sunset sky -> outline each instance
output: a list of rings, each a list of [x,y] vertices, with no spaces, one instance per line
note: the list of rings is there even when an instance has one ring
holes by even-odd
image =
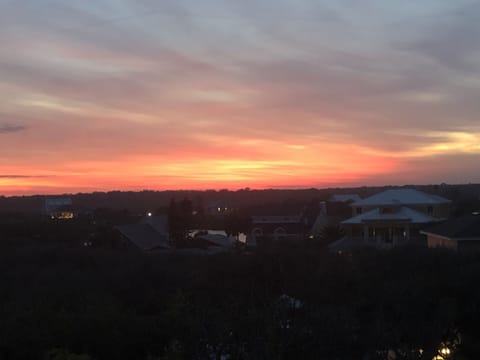
[[[0,0],[0,195],[78,192],[103,190],[283,188],[403,184],[480,182],[480,1],[454,0],[391,1],[381,0],[93,0]]]

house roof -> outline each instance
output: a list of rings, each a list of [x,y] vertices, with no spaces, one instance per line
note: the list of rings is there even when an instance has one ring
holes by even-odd
[[[159,215],[157,216],[149,216],[145,217],[142,221],[142,223],[147,224],[148,224],[156,231],[161,234],[167,234],[168,232],[168,219],[166,215]]]
[[[198,235],[197,238],[199,238],[211,243],[215,246],[225,247],[229,247],[233,244],[232,239],[224,235],[220,234],[207,234],[203,235]]]
[[[141,249],[146,251],[155,249],[160,248],[169,248],[166,235],[158,232],[149,224],[142,223],[138,224],[132,224],[117,226],[114,227],[125,237],[136,246]]]
[[[466,215],[453,219],[447,221],[422,231],[422,233],[427,234],[432,234],[447,238],[460,240],[461,239],[475,239],[480,240],[480,215],[476,213]]]
[[[450,203],[450,200],[439,196],[425,193],[414,189],[407,188],[405,189],[390,189],[372,196],[356,202],[351,205],[354,206],[371,206],[394,205],[433,205]]]
[[[330,199],[330,201],[335,202],[351,202],[349,201],[357,202],[362,200],[360,196],[357,194],[334,194]]]
[[[62,209],[71,208],[72,204],[72,202],[71,198],[65,197],[57,197],[55,198],[49,198],[45,199],[45,209],[49,214],[49,212],[58,211]]]
[[[360,224],[377,221],[387,221],[406,222],[420,224],[425,223],[438,222],[438,219],[432,217],[423,213],[404,206],[403,206],[394,212],[388,213],[382,212],[380,208],[376,208],[364,213],[355,216],[342,222],[342,224]]]

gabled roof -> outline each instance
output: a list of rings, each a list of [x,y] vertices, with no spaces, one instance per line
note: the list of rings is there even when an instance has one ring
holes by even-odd
[[[148,224],[156,231],[161,234],[167,234],[168,232],[168,219],[166,215],[159,215],[157,216],[148,216],[144,218],[143,217],[142,223],[147,224]]]
[[[459,240],[464,239],[476,239],[480,240],[480,215],[477,213],[465,215],[454,219],[452,219],[422,231],[422,233],[427,234],[432,234],[451,239],[455,239]]]
[[[355,202],[352,206],[372,206],[395,205],[434,205],[450,203],[450,200],[436,195],[429,194],[413,189],[408,188],[406,189],[390,189],[359,201]]]
[[[342,224],[362,224],[377,221],[386,221],[407,222],[417,224],[436,222],[440,221],[439,220],[423,213],[404,206],[394,212],[388,213],[383,213],[380,208],[376,208],[364,213],[355,216],[342,222]]]
[[[207,234],[203,235],[199,235],[196,237],[204,240],[210,243],[215,246],[225,247],[229,247],[233,244],[232,239],[224,235],[218,234]]]
[[[158,232],[149,224],[139,223],[141,224],[131,224],[127,225],[115,226],[116,231],[117,230],[125,237],[136,246],[141,249],[146,251],[155,249],[160,248],[169,248],[166,235]]]

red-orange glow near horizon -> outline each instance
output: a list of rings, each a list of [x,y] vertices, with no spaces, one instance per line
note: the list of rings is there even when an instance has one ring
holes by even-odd
[[[258,151],[271,155],[262,159],[242,158],[242,151],[245,145],[237,145],[238,155],[233,151],[225,158],[218,154],[209,154],[201,153],[194,156],[172,154],[160,156],[148,155],[96,161],[77,161],[71,162],[67,160],[62,164],[45,170],[32,168],[28,176],[15,176],[0,178],[0,186],[3,194],[9,195],[20,194],[118,190],[213,189],[237,189],[247,187],[254,188],[331,186],[337,184],[359,184],[363,180],[372,176],[388,173],[396,166],[392,159],[362,154],[363,149],[333,145],[318,145],[284,144],[271,141],[257,142]],[[22,169],[12,166],[7,170],[12,174],[19,174]]]

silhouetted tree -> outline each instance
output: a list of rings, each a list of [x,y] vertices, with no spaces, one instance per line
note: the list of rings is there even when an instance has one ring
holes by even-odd
[[[311,228],[315,222],[320,211],[320,203],[318,198],[315,198],[309,202],[306,207],[304,213],[304,220],[306,220],[305,224],[307,228]]]
[[[225,232],[229,235],[238,237],[240,233],[247,233],[250,227],[251,223],[251,217],[247,213],[237,209],[236,209],[228,213],[224,218],[224,222]]]
[[[168,211],[168,217],[170,237],[173,242],[178,246],[182,246],[186,243],[188,236],[188,230],[190,230],[193,224],[193,208],[191,200],[185,198],[182,202],[178,203],[173,199],[171,200]]]
[[[197,225],[203,224],[203,223],[205,219],[205,208],[203,198],[201,195],[197,195],[196,200],[194,211],[195,213],[195,221]],[[200,227],[202,226],[198,226],[196,227]]]
[[[191,200],[187,198],[184,198],[180,204],[180,215],[183,225],[184,228],[188,230],[192,228],[193,222],[193,205]]]

